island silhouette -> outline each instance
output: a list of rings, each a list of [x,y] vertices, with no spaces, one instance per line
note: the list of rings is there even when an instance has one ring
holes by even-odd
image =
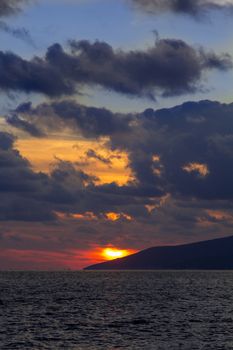
[[[187,269],[192,270],[228,270],[233,269],[233,236],[227,237],[210,240],[193,243],[174,246],[161,246],[149,248],[128,256],[100,263],[86,267],[84,270],[147,270],[151,269],[164,270],[183,270]]]

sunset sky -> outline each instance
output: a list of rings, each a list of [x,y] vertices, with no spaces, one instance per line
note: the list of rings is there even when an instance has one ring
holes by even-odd
[[[233,0],[0,0],[0,116],[0,269],[80,269],[88,265],[135,252],[152,246],[185,243],[232,235],[233,231],[233,20]]]

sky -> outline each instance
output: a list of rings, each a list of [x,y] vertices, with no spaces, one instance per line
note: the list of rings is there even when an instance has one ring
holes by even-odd
[[[130,253],[154,246],[174,245],[233,235],[233,110],[232,91],[233,69],[233,0],[74,0],[0,0],[0,196],[0,269],[41,270],[81,269],[85,266]]]

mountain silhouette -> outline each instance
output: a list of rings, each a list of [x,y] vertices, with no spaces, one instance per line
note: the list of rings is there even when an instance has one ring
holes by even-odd
[[[205,270],[212,269],[217,269],[222,270],[233,269],[233,236],[223,238],[175,246],[165,246],[149,248],[123,258],[113,260],[93,265],[87,267],[83,270],[126,270],[169,269],[201,269]]]

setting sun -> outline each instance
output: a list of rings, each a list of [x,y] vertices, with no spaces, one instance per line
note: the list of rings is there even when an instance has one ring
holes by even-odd
[[[105,248],[103,251],[102,255],[107,259],[109,260],[114,259],[121,258],[131,254],[132,252],[128,250],[119,250],[115,248]]]

